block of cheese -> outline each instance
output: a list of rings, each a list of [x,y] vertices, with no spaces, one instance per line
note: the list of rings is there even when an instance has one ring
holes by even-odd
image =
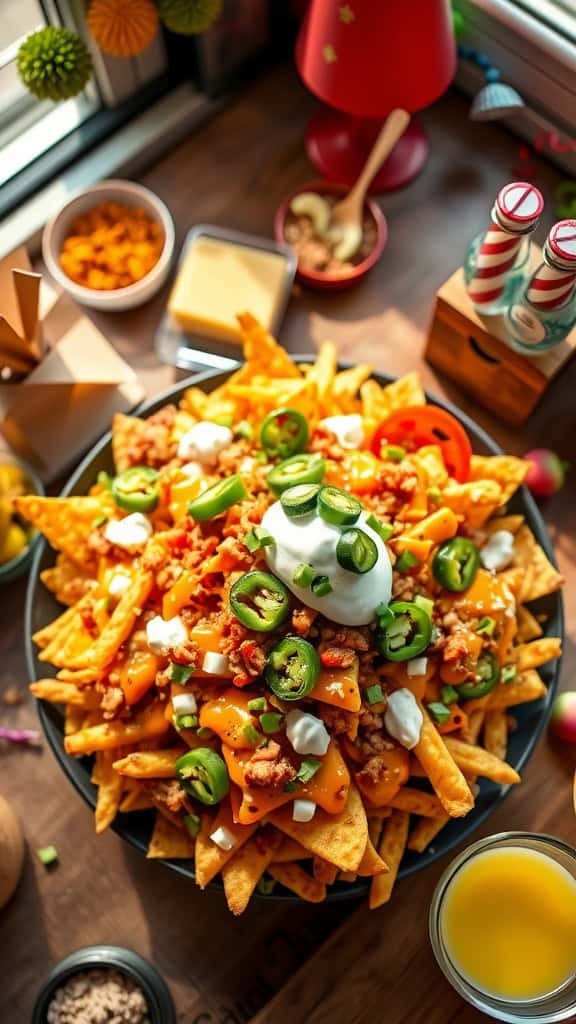
[[[272,328],[279,307],[283,300],[286,286],[286,259],[281,254],[206,235],[197,235],[192,241],[183,258],[168,304],[169,314],[184,331],[224,341],[240,342],[240,336],[236,314],[248,311],[268,329]]]

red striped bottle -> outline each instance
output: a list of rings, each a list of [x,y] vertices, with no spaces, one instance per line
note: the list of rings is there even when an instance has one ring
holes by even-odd
[[[576,219],[560,221],[553,226],[543,247],[543,261],[528,280],[517,302],[512,303],[506,317],[507,340],[515,350],[533,355],[547,350],[562,342],[576,323]]]
[[[479,314],[494,315],[504,312],[510,305],[518,291],[526,281],[529,268],[529,237],[536,226],[543,207],[543,196],[533,184],[524,182],[514,182],[508,184],[499,192],[491,212],[491,222],[488,230],[476,237],[471,245],[466,258],[464,269],[467,294]]]

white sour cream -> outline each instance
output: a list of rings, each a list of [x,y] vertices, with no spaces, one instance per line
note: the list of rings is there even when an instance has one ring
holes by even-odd
[[[419,742],[423,719],[422,713],[414,696],[411,691],[405,688],[401,688],[389,695],[384,719],[386,728],[389,734],[408,750],[413,749]]]
[[[350,414],[348,415],[339,415],[326,418],[320,421],[320,425],[326,428],[335,435],[341,447],[347,449],[357,449],[361,447],[364,441],[364,430],[362,417],[358,414]]]
[[[498,530],[491,535],[486,543],[480,550],[480,559],[483,566],[488,570],[495,571],[499,571],[507,567],[513,559],[514,553],[514,536],[509,530]]]
[[[148,646],[155,654],[162,655],[168,654],[170,649],[184,644],[188,639],[188,634],[185,626],[178,615],[168,620],[164,620],[161,616],[155,616],[146,623],[146,634]]]
[[[376,543],[378,558],[373,568],[364,574],[356,574],[340,566],[336,556],[336,546],[341,534],[341,529],[328,523],[315,512],[299,518],[287,517],[279,500],[267,510],[262,520],[262,526],[275,540],[274,544],[265,547],[265,557],[270,568],[302,603],[320,612],[335,622],[351,626],[368,624],[375,619],[375,608],[381,603],[388,604],[391,596],[392,574],[391,564],[385,544],[377,533],[366,524],[366,512],[360,515],[357,525]],[[333,590],[323,597],[316,597],[309,588],[301,587],[293,582],[294,573],[301,563],[311,564],[319,575],[328,575]]]
[[[330,736],[322,720],[309,713],[298,710],[293,710],[286,715],[286,735],[294,750],[301,755],[318,755],[323,756],[327,752],[330,741]]]
[[[144,547],[153,532],[152,525],[147,517],[139,512],[135,512],[122,519],[109,521],[105,527],[104,536],[110,543],[129,551]]]
[[[230,444],[233,439],[232,431],[228,428],[209,421],[200,421],[184,434],[178,445],[178,456],[183,459],[196,461],[207,466],[212,466],[217,463],[220,452]]]

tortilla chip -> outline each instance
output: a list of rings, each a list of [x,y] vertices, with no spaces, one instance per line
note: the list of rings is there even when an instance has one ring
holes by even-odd
[[[221,804],[215,819],[206,813],[202,817],[201,829],[196,839],[195,862],[196,881],[200,888],[204,889],[215,876],[221,871],[223,867],[238,851],[241,847],[252,835],[257,825],[241,825],[234,822],[230,806],[227,802]],[[235,845],[229,850],[223,850],[210,839],[210,835],[220,827],[224,827],[235,838]]]
[[[552,660],[560,657],[562,653],[561,643],[561,638],[555,637],[543,637],[526,644],[522,644],[512,650],[517,666],[519,672],[523,672],[530,669],[534,669]]]
[[[385,419],[398,409],[426,405],[426,400],[417,372],[411,372],[383,387],[371,378],[361,385],[360,392],[363,416],[368,420],[377,423]]]
[[[450,820],[449,815],[445,815],[440,819],[424,818],[420,818],[414,826],[409,836],[407,844],[407,849],[420,853],[425,852],[429,845]]]
[[[114,771],[113,762],[118,758],[118,751],[98,751],[95,756],[97,766],[97,782],[98,788],[95,812],[95,830],[97,834],[102,833],[113,821],[118,811],[123,789],[123,779]]]
[[[147,793],[133,780],[125,780],[124,785],[124,793],[119,808],[119,813],[130,813],[143,810],[148,810],[153,808],[154,804]],[[133,784],[134,788],[126,788],[127,784]]]
[[[326,900],[326,886],[309,875],[295,863],[271,864],[268,869],[270,876],[307,902],[318,903]]]
[[[255,363],[272,378],[281,377],[292,377],[299,378],[301,374],[287,352],[281,347],[267,330],[249,313],[242,313],[237,316],[244,349],[244,356],[248,363]]]
[[[77,566],[67,555],[60,553],[57,557],[55,565],[41,572],[40,577],[43,583],[55,596],[59,603],[69,606],[74,605],[78,599],[87,589],[96,586],[96,580]]]
[[[484,529],[490,534],[498,531],[505,530],[516,534],[524,522],[524,516],[520,515],[512,515],[498,516],[498,515],[485,524]]]
[[[149,842],[147,854],[147,859],[188,859],[194,857],[194,841],[185,828],[179,828],[166,819],[162,814],[157,813],[153,832]]]
[[[409,814],[395,809],[385,822],[378,850],[379,855],[389,868],[389,872],[375,877],[371,882],[369,900],[369,909],[374,909],[389,901],[397,875],[408,837],[409,819]]]
[[[115,469],[117,473],[123,472],[132,466],[131,452],[133,448],[135,439],[142,435],[144,424],[142,419],[117,412],[112,418],[112,452]]]
[[[481,527],[491,517],[502,502],[502,492],[499,484],[495,480],[484,479],[461,484],[451,480],[442,492],[442,503],[450,508],[458,515],[464,518],[468,527],[474,529]]]
[[[564,584],[564,577],[555,569],[538,543],[528,526],[522,525],[515,536],[513,564],[524,571],[524,578],[518,596],[521,603],[531,601],[554,592]]]
[[[287,863],[304,859],[308,859],[313,855],[307,850],[298,842],[288,837],[285,837],[280,847],[276,852],[273,859],[273,863]]]
[[[508,455],[488,456],[477,455],[473,454],[471,458],[470,473],[470,479],[473,481],[490,479],[495,481],[500,485],[502,497],[501,504],[507,503],[523,481],[529,469],[528,463],[523,459]]]
[[[335,865],[331,864],[319,857],[314,857],[312,866],[314,878],[318,881],[326,885],[331,885],[335,882],[338,875],[338,870]]]
[[[388,873],[389,869],[388,865],[379,855],[375,846],[379,841],[384,821],[372,819],[373,824],[372,828],[375,838],[374,842],[369,836],[367,841],[365,850],[361,861],[358,867],[357,874],[361,877],[373,877],[380,874]]]
[[[95,575],[97,564],[96,554],[88,547],[87,540],[94,527],[94,522],[111,512],[112,500],[107,491],[97,496],[73,496],[66,498],[41,497],[34,495],[21,496],[14,499],[14,506],[19,515],[26,519],[42,533],[54,549],[65,553],[67,557],[89,575]]]
[[[362,859],[365,850],[368,834],[366,814],[360,795],[354,787],[350,786],[346,807],[343,811],[336,815],[330,815],[318,808],[312,821],[304,824],[292,821],[292,806],[288,805],[278,809],[269,816],[269,820],[278,828],[297,841],[313,854],[326,860],[345,871],[356,871]]]
[[[270,864],[283,841],[283,835],[271,826],[261,827],[239,850],[233,851],[233,857],[223,865],[221,870],[228,907],[235,916],[240,915],[246,908],[259,880]]]
[[[542,636],[543,632],[541,625],[535,617],[526,606],[521,605],[517,607],[517,631],[516,638],[519,643],[524,643]]]

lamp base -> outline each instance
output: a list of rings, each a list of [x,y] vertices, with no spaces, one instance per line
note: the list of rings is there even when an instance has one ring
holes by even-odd
[[[351,187],[358,177],[384,120],[355,117],[323,106],[310,121],[305,138],[306,151],[309,159],[318,172],[327,179]],[[429,147],[424,129],[417,120],[412,119],[408,127],[373,180],[369,189],[369,193],[378,193],[404,187],[420,173],[427,159]]]

